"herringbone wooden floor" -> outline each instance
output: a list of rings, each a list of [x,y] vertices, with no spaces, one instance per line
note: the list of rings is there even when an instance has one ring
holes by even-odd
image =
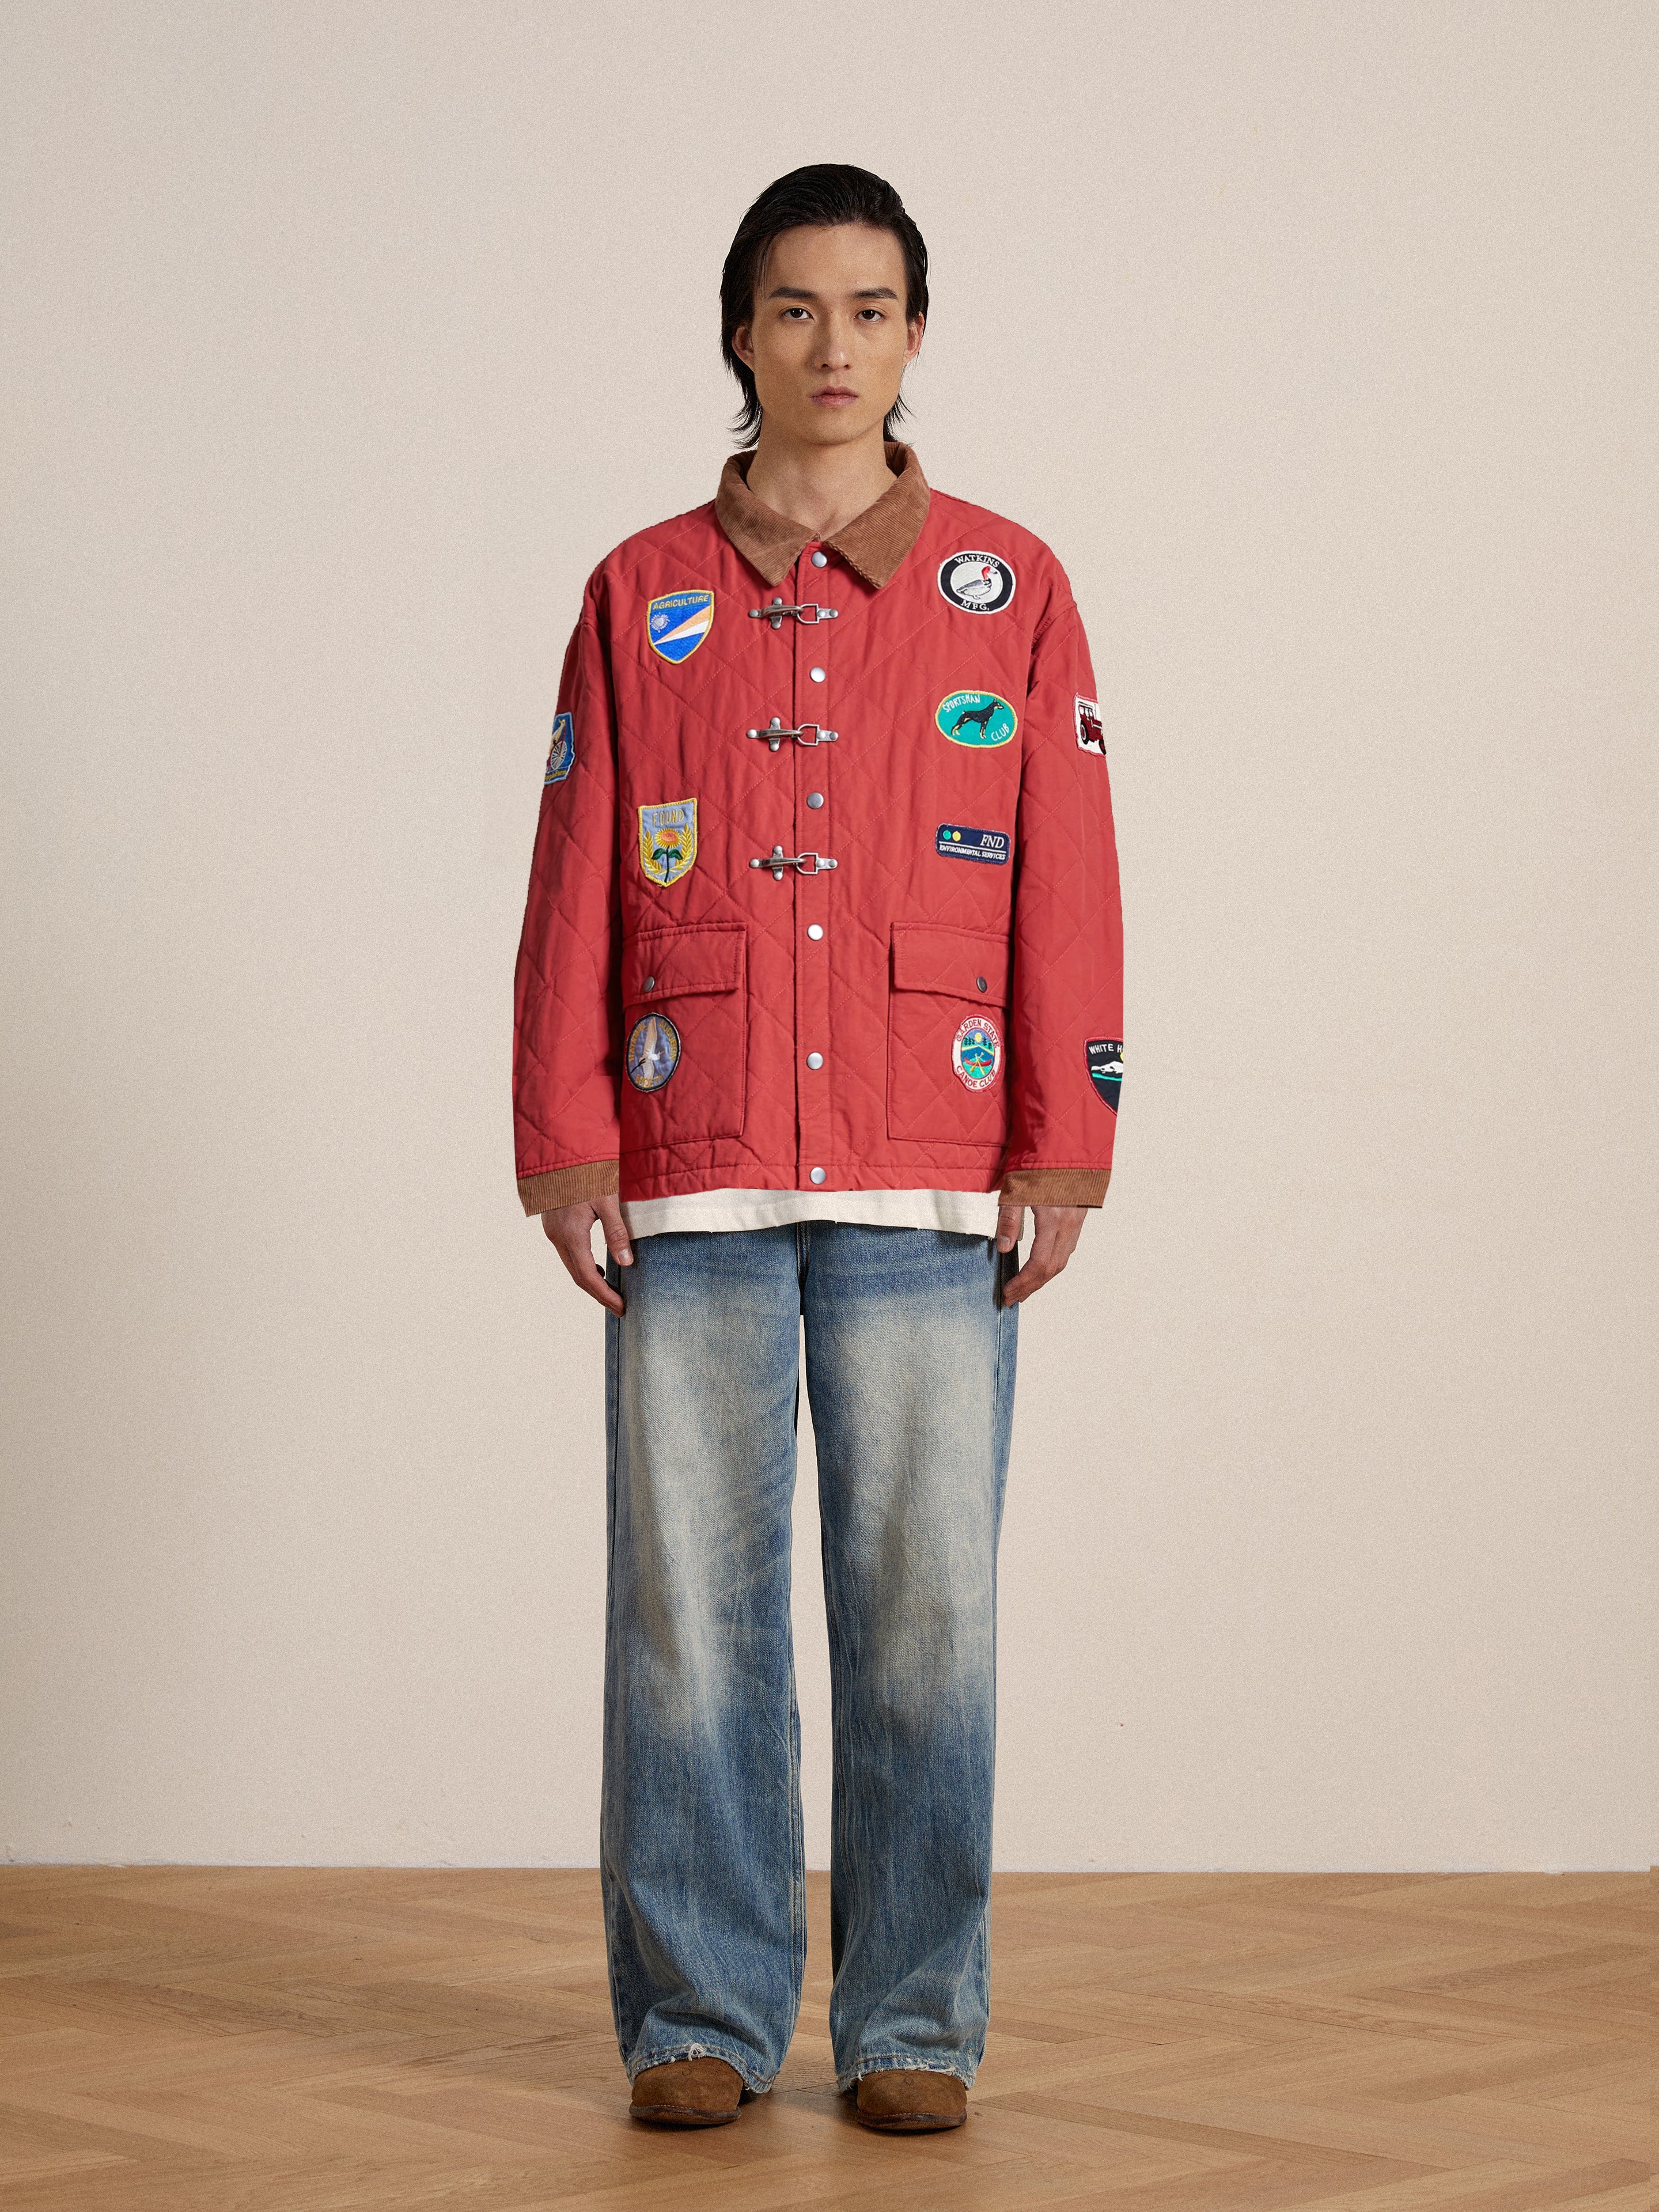
[[[688,2136],[632,2124],[611,2029],[596,1876],[589,1872],[0,1868],[0,2208],[8,2212],[400,2212],[414,2208],[636,2212],[766,2212],[789,2207],[1218,2212],[1341,2206],[1344,2212],[1653,2212],[1651,1890],[1636,1875],[1003,1875],[995,1886],[993,2031],[964,2129],[891,2141],[860,2130],[835,2093],[825,2028],[827,1935],[823,1877],[813,1878],[812,1952],[804,2019],[778,2091],[746,2106],[735,2126]]]

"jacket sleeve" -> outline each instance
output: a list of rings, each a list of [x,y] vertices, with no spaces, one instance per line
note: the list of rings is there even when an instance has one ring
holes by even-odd
[[[1108,766],[1088,646],[1075,605],[1062,579],[1034,639],[1017,830],[1010,1039],[1011,1127],[1000,1188],[1004,1200],[1026,1205],[1100,1206],[1111,1173],[1122,1041],[1122,939],[1120,882]]]
[[[581,615],[566,652],[557,697],[558,716],[570,716],[567,737],[556,721],[541,803],[515,975],[513,1081],[518,1189],[526,1214],[617,1192],[620,1139],[620,931],[615,715],[596,579],[585,592]]]

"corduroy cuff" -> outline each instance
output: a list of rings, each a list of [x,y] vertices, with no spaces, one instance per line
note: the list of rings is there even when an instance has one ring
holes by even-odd
[[[526,1214],[534,1216],[574,1202],[617,1195],[619,1188],[619,1160],[612,1158],[590,1162],[519,1179],[518,1188]]]

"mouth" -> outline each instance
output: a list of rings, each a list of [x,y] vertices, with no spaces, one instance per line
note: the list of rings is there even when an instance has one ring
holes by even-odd
[[[854,403],[859,396],[855,392],[847,387],[830,386],[823,388],[809,395],[813,404],[831,408],[842,407]]]

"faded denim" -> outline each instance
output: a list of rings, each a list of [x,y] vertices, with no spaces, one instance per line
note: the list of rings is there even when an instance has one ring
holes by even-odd
[[[614,2021],[627,2073],[690,2055],[722,2057],[756,2093],[770,2088],[796,2027],[805,1954],[804,1863],[789,1586],[801,1328],[817,1455],[833,1706],[830,2029],[839,2087],[892,2066],[948,2072],[971,2084],[982,2053],[988,2015],[997,1552],[1012,1424],[1018,1312],[998,1296],[1018,1259],[969,1234],[813,1221],[744,1232],[666,1232],[635,1241],[634,1266],[606,1275],[625,1289],[627,1315],[607,1317],[608,1573],[601,1869]]]

